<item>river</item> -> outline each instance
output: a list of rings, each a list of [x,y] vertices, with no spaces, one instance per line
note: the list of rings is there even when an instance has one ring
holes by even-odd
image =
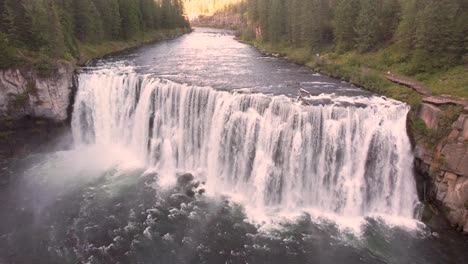
[[[413,159],[410,141],[406,133],[406,118],[409,108],[406,104],[372,94],[345,82],[327,77],[280,58],[263,54],[253,47],[236,41],[231,31],[197,28],[194,32],[171,40],[134,49],[90,63],[79,74],[72,119],[73,149],[32,156],[25,159],[16,181],[1,192],[0,263],[461,263],[467,259],[467,239],[449,231],[439,234],[433,233],[418,220],[422,206],[418,201],[412,165]]]

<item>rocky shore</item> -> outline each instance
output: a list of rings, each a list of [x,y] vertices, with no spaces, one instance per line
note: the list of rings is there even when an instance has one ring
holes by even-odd
[[[442,137],[432,146],[426,144],[425,140],[417,141],[414,148],[415,158],[415,168],[420,177],[419,189],[423,200],[429,204],[426,213],[423,220],[430,223],[433,216],[442,215],[446,216],[450,225],[468,235],[468,100],[448,95],[433,95],[430,90],[421,83],[413,79],[389,73],[385,73],[384,77],[394,82],[410,87],[423,96],[422,102],[416,110],[416,118],[423,121],[428,131],[449,131],[449,134]],[[445,110],[442,108],[448,105],[463,107],[462,112],[450,128],[442,127],[448,124],[440,124]]]
[[[416,171],[423,177],[424,201],[436,206],[431,208],[433,215],[441,214],[446,216],[451,226],[468,235],[468,113],[462,113],[456,121],[452,124],[449,136],[440,140],[434,148],[429,147],[421,143],[416,144],[415,149],[415,165]],[[439,107],[426,103],[422,103],[418,111],[418,117],[423,120],[426,126],[430,129],[435,129],[437,128],[442,111]]]

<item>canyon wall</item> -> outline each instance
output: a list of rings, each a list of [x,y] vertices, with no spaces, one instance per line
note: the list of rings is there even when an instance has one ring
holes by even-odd
[[[55,121],[64,121],[68,117],[67,112],[70,102],[70,98],[72,94],[72,83],[74,71],[74,67],[71,63],[65,62],[59,62],[46,72],[41,72],[40,70],[32,68],[28,68],[0,70],[0,117],[3,119],[17,120],[24,117],[43,118],[49,119]]]
[[[449,136],[442,139],[433,148],[421,143],[417,143],[415,148],[416,166],[417,171],[425,177],[424,192],[424,201],[436,204],[439,208],[442,214],[446,216],[451,225],[458,230],[468,234],[468,114],[466,109],[460,115],[458,119],[452,124]],[[438,129],[438,124],[442,110],[437,106],[423,102],[418,110],[417,117],[423,120],[428,129]]]

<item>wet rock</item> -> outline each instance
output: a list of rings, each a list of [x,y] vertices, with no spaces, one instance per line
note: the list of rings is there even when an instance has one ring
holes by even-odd
[[[189,189],[190,190],[186,190],[186,192],[185,192],[188,197],[194,197],[195,196],[195,192],[194,191]]]
[[[463,228],[463,233],[468,235],[468,214],[466,210],[465,209],[465,222]],[[464,208],[466,209],[466,207]]]
[[[441,230],[448,229],[450,228],[450,224],[447,219],[438,208],[436,205],[427,203],[429,204],[425,204],[421,219],[427,226],[431,228],[431,230]]]
[[[437,107],[433,105],[425,103],[422,103],[419,109],[417,114],[418,118],[422,119],[427,127],[431,129],[435,129],[437,128],[440,116],[441,110]]]
[[[467,207],[468,203],[468,177],[458,175],[454,173],[450,172],[443,172],[443,178],[437,177],[436,183],[437,189],[436,198],[442,205],[445,209],[446,213],[446,216],[452,227],[456,228],[460,231],[464,230],[467,221],[468,213]]]
[[[188,173],[183,173],[185,174],[178,175],[177,181],[177,185],[181,187],[185,187],[189,185],[194,179],[194,176],[192,174]]]

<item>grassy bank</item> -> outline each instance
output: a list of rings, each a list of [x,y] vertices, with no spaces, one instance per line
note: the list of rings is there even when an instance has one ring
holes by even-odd
[[[306,65],[316,70],[335,77],[342,77],[358,84],[361,81],[364,88],[393,98],[411,103],[410,99],[405,101],[405,97],[412,94],[398,88],[399,85],[395,85],[380,76],[381,74],[389,71],[396,74],[410,77],[420,81],[426,85],[434,94],[446,94],[463,98],[468,98],[468,67],[462,65],[430,72],[414,74],[411,73],[411,67],[395,46],[391,46],[377,51],[362,54],[355,52],[342,53],[328,52],[321,54],[312,54],[308,49],[302,48],[293,48],[289,47],[285,44],[275,45],[268,43],[256,41],[245,41],[248,43],[253,44],[270,53],[276,53],[287,57],[294,62]],[[372,83],[368,83],[368,78],[373,79]]]
[[[283,56],[292,61],[309,67],[316,71],[335,78],[343,79],[372,92],[407,103],[412,107],[408,119],[408,131],[414,143],[422,144],[429,149],[434,149],[438,143],[445,139],[451,131],[451,126],[463,110],[462,106],[440,106],[442,111],[437,129],[430,129],[425,126],[424,122],[417,117],[417,110],[422,101],[423,96],[412,89],[408,87],[394,83],[386,79],[382,74],[389,71],[414,78],[422,82],[435,94],[447,94],[455,96],[468,98],[468,68],[464,66],[459,66],[436,72],[413,75],[407,74],[408,66],[400,56],[395,47],[390,47],[378,51],[362,54],[352,52],[341,54],[331,52],[319,54],[313,54],[306,48],[293,48],[286,45],[275,45],[264,42],[247,40],[245,42],[256,46],[265,52]]]
[[[308,50],[304,48],[293,48],[286,45],[274,45],[270,43],[255,41],[245,41],[258,47],[262,50],[269,53],[278,54],[292,61],[309,67],[316,71],[332,77],[342,79],[362,87],[372,92],[384,95],[390,98],[406,102],[412,106],[416,106],[420,104],[422,100],[422,96],[415,91],[407,87],[400,85],[394,83],[381,76],[383,70],[368,64],[363,63],[364,57],[360,57],[356,55],[344,54],[340,55],[335,53],[313,54]]]

